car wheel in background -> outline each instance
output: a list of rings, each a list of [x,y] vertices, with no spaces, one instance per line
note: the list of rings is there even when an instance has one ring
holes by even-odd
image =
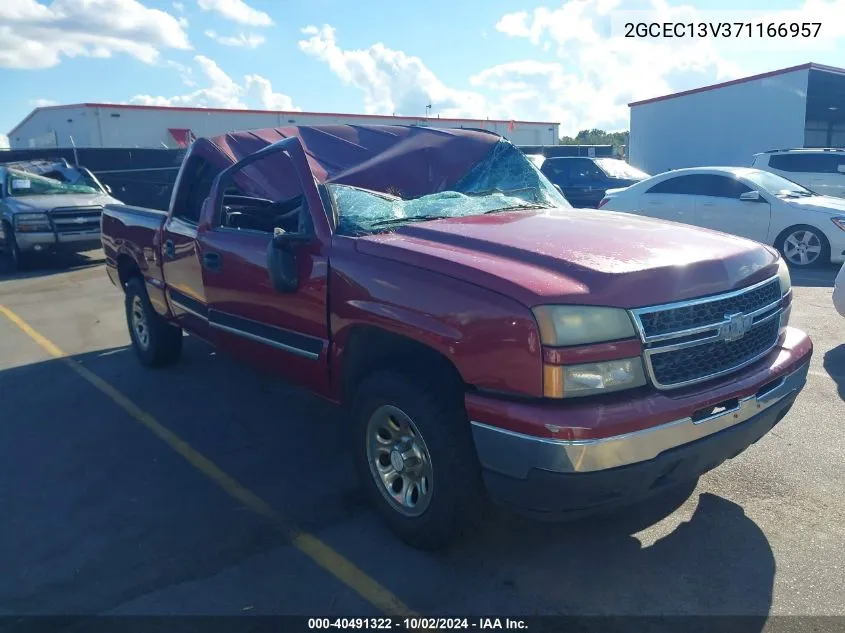
[[[776,245],[788,263],[796,267],[809,267],[828,262],[830,255],[830,247],[826,238],[819,230],[807,225],[798,225],[786,229],[781,235]]]
[[[174,364],[181,356],[183,334],[181,329],[169,323],[156,312],[149,300],[143,280],[138,277],[132,277],[126,285],[125,302],[126,317],[133,348],[143,364],[149,367],[160,367]]]
[[[361,484],[380,517],[402,541],[421,549],[434,549],[443,547],[464,534],[479,518],[484,503],[480,469],[462,399],[456,390],[436,379],[423,376],[413,377],[390,371],[373,373],[363,381],[357,391],[353,404],[355,435],[354,459]]]

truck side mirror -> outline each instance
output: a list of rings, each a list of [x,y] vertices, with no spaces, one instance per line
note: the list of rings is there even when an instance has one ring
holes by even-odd
[[[745,192],[740,194],[739,198],[741,201],[760,202],[761,198],[759,191],[754,190],[754,191]]]
[[[267,253],[267,267],[272,285],[279,292],[289,293],[297,291],[299,285],[299,268],[297,254],[298,247],[311,243],[314,239],[313,234],[301,233],[290,233],[277,228],[272,239],[268,244]]]
[[[109,184],[104,184],[104,188],[106,193],[110,195],[112,194],[112,189]]]

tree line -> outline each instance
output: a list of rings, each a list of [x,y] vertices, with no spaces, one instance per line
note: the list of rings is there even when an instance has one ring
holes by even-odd
[[[629,143],[629,131],[608,132],[598,129],[580,130],[574,137],[564,136],[560,137],[560,144],[565,145],[612,145],[614,149],[614,153],[617,153],[620,146],[628,147]]]

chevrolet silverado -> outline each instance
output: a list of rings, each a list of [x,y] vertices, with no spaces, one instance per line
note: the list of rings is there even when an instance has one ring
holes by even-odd
[[[489,132],[390,126],[324,126],[255,130],[196,140],[184,159],[167,212],[128,206],[105,206],[101,234],[109,278],[124,291],[126,317],[133,347],[143,365],[157,367],[177,361],[185,332],[349,408],[350,450],[363,485],[377,512],[399,537],[419,548],[435,548],[452,541],[476,521],[485,496],[530,516],[554,521],[629,503],[691,481],[752,445],[785,416],[805,383],[813,345],[805,333],[788,325],[792,299],[789,270],[774,249],[743,238],[670,222],[592,210],[574,210],[539,170],[506,140]]]

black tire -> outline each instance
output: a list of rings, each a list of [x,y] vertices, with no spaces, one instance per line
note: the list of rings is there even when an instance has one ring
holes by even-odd
[[[365,378],[356,391],[352,407],[354,423],[354,460],[361,484],[380,517],[400,539],[412,546],[426,550],[439,549],[458,539],[476,524],[484,509],[484,497],[480,468],[463,402],[462,391],[447,383],[422,376],[411,376],[389,371],[379,371]],[[399,511],[385,496],[383,485],[372,472],[368,452],[368,424],[372,415],[383,405],[395,406],[410,418],[422,437],[429,453],[432,473],[431,496],[425,510],[419,516],[408,516]]]
[[[181,354],[183,336],[182,329],[169,323],[157,313],[150,302],[143,280],[138,277],[132,277],[126,285],[125,294],[125,308],[127,323],[133,348],[137,356],[146,367],[156,368],[171,365],[177,362]],[[137,300],[137,306],[143,313],[146,329],[146,337],[133,322],[133,314]]]
[[[3,224],[4,240],[4,249],[9,268],[13,272],[19,271],[25,269],[25,258],[21,252],[16,240],[14,233],[9,225],[5,223]]]
[[[789,265],[798,268],[811,268],[817,266],[826,264],[830,262],[830,245],[827,239],[821,231],[809,225],[795,225],[783,231],[778,238],[776,247],[780,252]],[[795,257],[790,257],[787,253],[787,239],[794,234],[804,232],[812,234],[811,243],[820,245],[817,257],[811,261],[803,264],[799,261],[795,261]]]

